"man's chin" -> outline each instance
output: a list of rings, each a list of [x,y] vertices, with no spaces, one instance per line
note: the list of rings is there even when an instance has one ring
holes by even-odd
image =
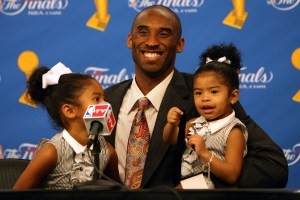
[[[144,71],[144,74],[149,77],[155,79],[153,78],[161,77],[162,73],[159,71]]]

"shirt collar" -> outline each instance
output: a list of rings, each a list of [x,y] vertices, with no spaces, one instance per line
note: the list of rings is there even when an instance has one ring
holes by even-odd
[[[226,117],[225,118],[214,121],[208,121],[202,116],[199,117],[192,122],[190,123],[197,123],[197,122],[199,123],[206,122],[208,123],[208,127],[210,130],[211,134],[212,134],[216,132],[231,122],[235,117],[235,111],[233,110],[231,114]]]
[[[165,79],[149,92],[146,96],[156,110],[159,110],[164,94],[173,76],[174,72],[174,69]],[[128,101],[128,106],[126,110],[126,114],[130,112],[137,101],[139,99],[145,96],[143,94],[141,91],[138,86],[134,76],[130,89],[129,88],[130,91]]]
[[[67,130],[64,129],[62,133],[62,136],[66,141],[72,148],[75,152],[77,154],[81,153],[85,150],[86,146],[83,146],[79,143],[69,134]]]

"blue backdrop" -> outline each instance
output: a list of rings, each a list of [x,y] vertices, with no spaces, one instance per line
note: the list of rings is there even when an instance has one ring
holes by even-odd
[[[240,100],[247,112],[282,148],[289,164],[289,179],[287,188],[299,188],[300,184],[300,154],[300,116],[300,4],[300,0],[283,1],[275,0],[246,1],[242,0],[223,1],[215,0],[196,0],[192,1],[180,0],[70,0],[0,0],[0,95],[1,114],[0,129],[0,158],[20,158],[31,159],[37,144],[41,137],[51,138],[56,132],[51,126],[46,113],[42,108],[33,106],[24,101],[23,95],[26,90],[26,81],[33,69],[42,65],[51,67],[60,61],[74,71],[90,74],[106,87],[132,77],[134,70],[131,52],[126,45],[126,39],[134,17],[138,12],[149,5],[158,4],[163,4],[177,12],[182,21],[184,38],[186,42],[183,52],[177,56],[176,67],[181,71],[193,73],[198,66],[200,53],[213,43],[228,42],[234,42],[243,54],[243,68],[240,75],[241,87],[241,96]]]

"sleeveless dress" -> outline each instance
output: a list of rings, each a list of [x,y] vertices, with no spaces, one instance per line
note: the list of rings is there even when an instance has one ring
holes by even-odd
[[[247,146],[248,132],[246,127],[239,119],[235,117],[235,112],[233,111],[230,115],[225,118],[215,121],[210,121],[208,122],[205,118],[201,116],[193,121],[191,126],[188,134],[198,134],[204,138],[207,150],[211,152],[216,157],[223,161],[225,160],[226,144],[228,136],[233,127],[238,127],[242,130],[245,140],[244,157],[247,152]],[[207,169],[206,164],[196,153],[191,147],[187,147],[183,154],[182,160],[181,173],[182,179],[184,179],[198,174],[203,173],[206,182],[209,188],[214,188],[212,181],[208,179],[207,174]]]
[[[93,177],[94,170],[93,161],[94,159],[92,154],[91,156],[91,151],[86,148],[87,147],[81,145],[73,138],[70,135],[66,130],[61,131],[63,132],[57,134],[49,140],[47,139],[42,139],[39,144],[37,150],[38,151],[44,144],[49,143],[53,144],[56,148],[58,157],[56,166],[45,178],[41,183],[40,188],[47,189],[72,189],[75,184],[87,181],[91,181]],[[100,144],[101,151],[99,155],[99,165],[98,167],[99,171],[103,172],[109,160],[109,154],[107,145],[105,140],[103,136],[98,137]]]

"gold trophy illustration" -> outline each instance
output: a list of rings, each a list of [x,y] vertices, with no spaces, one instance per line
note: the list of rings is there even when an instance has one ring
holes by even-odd
[[[292,53],[291,60],[291,61],[293,65],[296,69],[300,70],[300,48],[298,48]],[[292,99],[294,99],[292,100],[300,103],[300,90],[298,90],[298,93],[297,91],[295,95],[294,95]]]
[[[223,24],[234,27],[235,28],[242,29],[243,26],[246,19],[248,15],[248,14],[245,10],[245,0],[232,0],[233,9],[226,17],[223,21]]]
[[[294,95],[292,99],[295,101],[300,103],[300,90],[298,90],[298,92]]]
[[[101,31],[104,32],[108,23],[110,19],[110,15],[108,13],[108,0],[94,0],[96,11],[86,24],[87,26]]]
[[[18,65],[20,70],[21,70],[26,76],[27,81],[33,71],[35,69],[38,67],[39,61],[38,56],[32,51],[25,51],[21,53],[18,58]],[[19,99],[19,102],[33,107],[37,107],[37,105],[32,102],[29,95],[26,96],[27,91],[25,91]]]

